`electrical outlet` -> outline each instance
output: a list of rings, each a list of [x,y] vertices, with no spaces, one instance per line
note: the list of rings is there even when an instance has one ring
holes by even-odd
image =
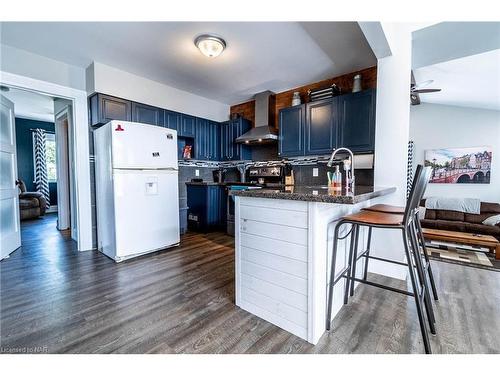
[[[200,176],[200,172],[199,169],[195,169],[195,176],[198,177]]]
[[[312,169],[313,173],[313,177],[318,177],[319,173],[318,168],[314,168]]]

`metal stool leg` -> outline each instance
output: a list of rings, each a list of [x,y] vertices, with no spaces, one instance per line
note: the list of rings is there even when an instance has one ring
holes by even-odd
[[[330,273],[330,281],[328,295],[327,319],[326,322],[326,329],[328,332],[331,328],[331,316],[333,301],[333,293],[335,277],[335,272],[336,262],[338,243],[338,238],[339,230],[342,225],[342,222],[339,222],[335,229],[334,235],[331,266]]]
[[[417,214],[416,219],[415,217],[415,222],[420,240],[423,251],[424,257],[426,261],[427,265],[427,271],[433,294],[434,300],[438,301],[438,296],[432,271],[429,257],[425,243],[425,241],[420,221]]]
[[[431,353],[431,348],[428,334],[424,319],[422,307],[420,298],[419,293],[419,289],[417,285],[416,276],[414,270],[412,256],[409,247],[409,243],[408,234],[406,231],[406,227],[402,231],[405,251],[408,263],[408,268],[412,285],[419,322],[420,327],[426,353],[429,354]]]
[[[371,247],[372,226],[370,226],[368,230],[367,249],[365,260],[365,264],[363,276],[363,280],[367,281],[368,266],[369,258]]]
[[[420,249],[418,243],[416,228],[412,223],[409,228],[410,234],[410,240],[412,245],[413,251],[413,255],[415,259],[415,263],[418,277],[420,281],[424,295],[424,300],[425,308],[428,319],[430,330],[432,334],[436,334],[435,322],[435,318],[429,292],[429,287],[424,269],[423,270],[422,258],[420,253]]]
[[[351,279],[351,273],[353,265],[353,259],[355,251],[355,242],[356,234],[358,230],[358,225],[356,224],[352,224],[352,228],[350,242],[350,248],[348,258],[348,269],[346,273],[346,282],[344,296],[344,304],[347,304],[348,302],[349,291],[350,287],[350,283],[354,283]]]
[[[350,240],[354,240],[354,245],[352,255],[352,261],[351,265],[352,267],[350,271],[352,279],[351,278],[350,285],[350,294],[351,298],[354,294],[354,290],[355,284],[354,278],[356,278],[356,271],[357,259],[359,236],[359,232],[360,228],[359,225],[356,225],[356,230],[354,238]]]

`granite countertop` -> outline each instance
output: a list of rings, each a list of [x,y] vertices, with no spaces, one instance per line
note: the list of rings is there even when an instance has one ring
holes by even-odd
[[[378,197],[390,194],[396,191],[395,187],[355,186],[354,192],[346,192],[344,187],[341,192],[336,192],[330,189],[326,186],[288,186],[283,189],[258,189],[246,190],[231,192],[235,196],[276,199],[282,199],[303,201],[329,203],[344,204],[354,204]]]

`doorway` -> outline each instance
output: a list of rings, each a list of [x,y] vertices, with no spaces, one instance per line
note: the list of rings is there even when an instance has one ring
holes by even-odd
[[[15,182],[14,202],[16,214],[20,220],[21,246],[32,241],[31,234],[33,230],[27,231],[22,229],[26,226],[38,229],[37,237],[50,239],[59,236],[70,237],[74,242],[78,240],[76,213],[76,199],[73,130],[73,103],[69,100],[30,90],[2,85],[2,99],[9,103],[12,113],[11,128],[13,133],[12,142],[14,146],[13,161],[13,178]],[[2,254],[3,259],[9,254]]]

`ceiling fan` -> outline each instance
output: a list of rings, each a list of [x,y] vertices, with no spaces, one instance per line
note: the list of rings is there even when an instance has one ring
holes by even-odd
[[[429,80],[422,82],[417,85],[414,75],[412,70],[411,74],[411,78],[410,95],[411,105],[419,105],[420,103],[420,98],[419,94],[436,92],[440,92],[442,90],[438,88],[433,89],[431,88],[427,89],[423,88],[434,82],[434,80]]]

